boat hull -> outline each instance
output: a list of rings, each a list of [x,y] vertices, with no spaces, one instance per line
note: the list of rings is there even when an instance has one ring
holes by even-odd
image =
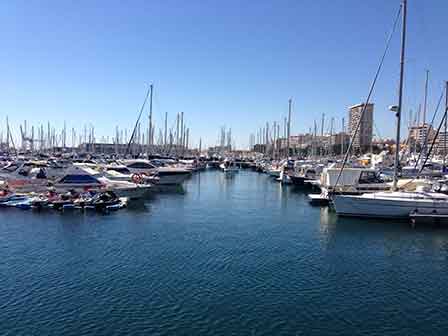
[[[159,179],[156,183],[159,185],[179,185],[183,183],[191,174],[190,172],[168,172],[164,171],[166,172],[160,172],[156,175]]]
[[[302,176],[298,176],[293,175],[289,176],[293,185],[300,186],[306,186],[305,180],[306,181],[311,180],[311,178],[309,178]]]
[[[361,217],[382,218],[409,218],[410,214],[414,213],[448,215],[448,202],[429,199],[425,200],[374,198],[370,198],[359,196],[335,195],[333,199],[333,203],[337,214],[341,216]]]
[[[142,186],[133,187],[127,188],[128,187],[111,188],[110,190],[114,192],[119,198],[138,199],[145,198],[150,193],[151,187],[142,185]]]

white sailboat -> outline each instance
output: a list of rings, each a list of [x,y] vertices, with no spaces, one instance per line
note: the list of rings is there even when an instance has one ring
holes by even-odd
[[[390,109],[396,113],[397,118],[396,141],[397,146],[395,156],[394,175],[392,192],[381,192],[359,195],[335,195],[333,200],[336,213],[340,215],[362,217],[391,218],[408,218],[411,214],[416,213],[427,215],[448,215],[448,196],[443,194],[425,191],[424,189],[418,189],[414,192],[404,191],[399,191],[397,187],[398,178],[399,156],[400,132],[400,126],[402,107],[404,68],[406,27],[406,12],[407,0],[402,0],[402,32],[401,45],[400,68],[400,75],[398,105]],[[446,117],[447,108],[445,108],[445,119]]]
[[[423,190],[418,190],[414,192],[404,191],[380,192],[353,196],[345,195],[336,195],[333,200],[337,215],[361,217],[390,218],[408,218],[411,214],[416,213],[424,215],[448,215],[448,195],[432,192],[427,192]]]

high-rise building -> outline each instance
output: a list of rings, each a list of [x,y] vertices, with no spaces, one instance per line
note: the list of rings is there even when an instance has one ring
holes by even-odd
[[[356,136],[354,136],[355,131],[358,123],[360,121],[362,112],[365,105],[366,104],[362,103],[349,107],[349,130],[351,138],[353,138],[353,150],[362,152],[366,151],[370,149],[372,143],[373,129],[373,114],[374,104],[370,103],[366,105],[364,113]]]
[[[427,123],[423,124],[422,124],[415,126],[410,127],[409,132],[409,138],[410,142],[414,145],[419,144],[417,145],[423,146],[425,142],[426,141],[430,142],[428,141],[432,140],[434,130],[433,130],[431,125]]]

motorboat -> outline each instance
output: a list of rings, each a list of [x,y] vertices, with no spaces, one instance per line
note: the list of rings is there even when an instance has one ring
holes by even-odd
[[[11,189],[12,189],[18,192],[32,192],[38,190],[44,190],[48,184],[46,173],[44,168],[36,168],[26,162],[16,161],[18,162],[12,162],[0,169],[0,180]]]
[[[220,167],[225,174],[228,175],[233,175],[239,172],[239,169],[233,160],[230,160],[226,159],[220,166]]]
[[[284,163],[281,167],[281,169],[279,177],[275,180],[283,184],[291,184],[293,183],[291,177],[294,173],[294,161],[288,160],[284,162]]]
[[[307,164],[300,167],[298,172],[290,175],[289,176],[291,180],[292,184],[296,185],[297,186],[304,186],[308,184],[309,183],[306,182],[315,180],[318,178],[319,174],[322,170],[322,167],[318,172],[318,168],[313,165]]]
[[[324,168],[324,169],[320,177],[320,189],[329,194],[337,193],[338,194],[344,194],[357,195],[365,193],[370,193],[380,191],[385,191],[390,189],[391,185],[383,180],[379,175],[379,172],[374,169],[368,168],[346,168],[342,170],[339,168]]]
[[[184,168],[167,166],[157,166],[152,163],[148,160],[132,160],[130,161],[126,161],[125,165],[131,173],[148,175],[149,176],[153,176],[158,178],[157,185],[180,185],[191,175],[191,171]]]
[[[103,191],[107,190],[115,192],[120,197],[126,197],[132,199],[137,199],[145,197],[153,186],[146,184],[137,184],[132,182],[111,180],[104,176],[99,172],[91,168],[87,167],[73,166],[64,176],[55,182],[52,186],[59,192],[74,190],[78,191],[93,190],[98,190]]]
[[[282,171],[283,170],[281,165],[271,165],[267,170],[268,175],[275,178],[279,178]]]

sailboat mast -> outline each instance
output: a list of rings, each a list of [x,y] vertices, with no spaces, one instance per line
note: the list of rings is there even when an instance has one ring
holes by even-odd
[[[403,93],[404,71],[405,50],[406,34],[406,26],[407,4],[407,0],[402,0],[402,29],[401,44],[400,67],[399,94],[398,103],[396,114],[397,118],[396,141],[395,161],[394,166],[393,189],[395,191],[397,190],[398,174],[399,165],[400,165],[399,159],[400,145],[400,130],[401,122],[402,100]]]
[[[165,113],[165,117],[164,134],[164,139],[163,144],[165,148],[167,145],[167,126],[168,112]]]
[[[287,129],[287,153],[286,158],[290,157],[289,156],[290,140],[290,133],[291,119],[291,115],[292,99],[290,98],[288,102],[288,112]]]
[[[148,154],[150,153],[150,149],[153,144],[153,125],[152,121],[153,97],[153,84],[151,84],[150,87],[150,103],[149,114],[148,137],[147,141],[148,145],[148,149],[147,150]]]
[[[424,99],[423,116],[423,127],[425,127],[426,120],[427,106],[428,89],[429,71],[430,70],[426,70],[426,76],[424,92]]]
[[[448,107],[448,81],[446,81],[445,84],[445,111],[444,130],[444,145],[443,164],[443,172],[445,172],[446,168],[447,145],[447,133],[448,123],[447,119]]]
[[[6,146],[7,152],[9,155],[10,143],[10,136],[9,119],[7,115],[6,120]]]
[[[344,153],[344,148],[345,132],[345,120],[346,119],[342,118],[342,123],[341,127],[342,125],[341,132],[341,153],[339,154],[343,155]]]

